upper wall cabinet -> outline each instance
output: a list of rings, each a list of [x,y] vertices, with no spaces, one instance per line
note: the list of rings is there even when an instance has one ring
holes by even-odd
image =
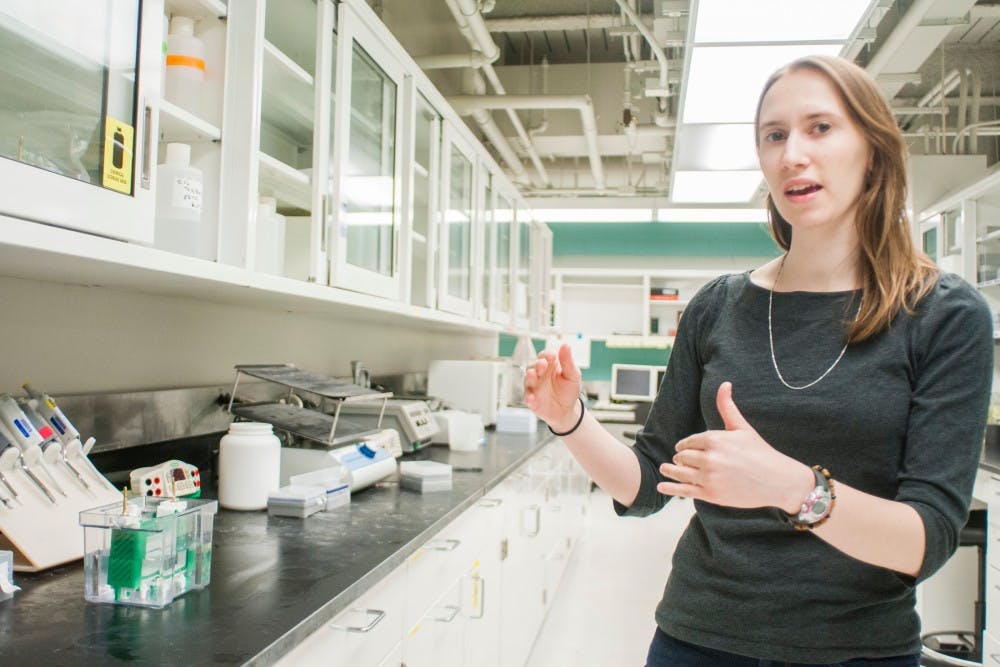
[[[0,141],[0,179],[4,184],[4,194],[0,201],[0,213],[141,243],[153,242],[154,176],[164,8],[161,0],[136,0],[108,3],[54,3],[35,0],[9,0],[0,6]]]
[[[399,298],[400,278],[398,248],[402,203],[400,184],[402,173],[400,130],[403,108],[404,72],[401,64],[386,45],[356,14],[352,7],[341,4],[339,13],[337,61],[339,86],[335,117],[334,163],[340,166],[333,213],[337,232],[332,244],[332,284],[389,298]]]
[[[515,236],[514,195],[513,190],[497,177],[492,180],[492,189],[494,197],[494,206],[486,233],[490,240],[491,257],[489,275],[489,289],[488,316],[490,321],[509,327],[513,324],[512,298],[513,294],[513,267],[516,261],[516,248],[513,242]]]
[[[532,258],[531,267],[531,284],[529,292],[530,316],[530,327],[532,331],[544,332],[552,326],[552,288],[551,281],[553,257],[553,235],[548,226],[540,222],[535,222],[532,230],[531,249]]]

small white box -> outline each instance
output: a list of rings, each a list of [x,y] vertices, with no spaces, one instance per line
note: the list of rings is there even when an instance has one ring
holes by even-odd
[[[351,502],[350,485],[343,480],[344,469],[340,467],[330,467],[292,476],[289,479],[290,485],[301,486],[319,486],[324,488],[326,492],[326,505],[323,510],[328,511]]]
[[[269,493],[267,507],[269,514],[273,516],[289,516],[301,518],[305,518],[325,508],[326,504],[326,489],[321,486],[299,485],[288,485]]]

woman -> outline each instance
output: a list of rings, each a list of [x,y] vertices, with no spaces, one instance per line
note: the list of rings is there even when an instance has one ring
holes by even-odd
[[[754,127],[760,164],[768,186],[771,234],[786,253],[756,270],[717,278],[701,289],[685,311],[655,404],[634,448],[622,446],[582,409],[579,374],[566,347],[541,354],[525,380],[525,402],[559,435],[596,482],[612,496],[620,515],[643,516],[659,510],[671,496],[693,497],[697,511],[676,547],[671,574],[656,613],[657,629],[647,659],[649,666],[691,667],[783,664],[918,665],[920,646],[914,586],[937,570],[956,549],[958,533],[966,518],[985,427],[993,360],[992,317],[981,295],[955,275],[939,273],[931,261],[913,247],[905,214],[906,150],[890,108],[867,73],[843,59],[808,56],[781,69],[768,80],[758,104]]]

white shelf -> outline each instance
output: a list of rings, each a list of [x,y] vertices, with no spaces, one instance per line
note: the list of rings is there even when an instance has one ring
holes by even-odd
[[[649,299],[649,303],[651,307],[667,306],[678,307],[686,307],[690,301],[689,299],[666,300],[664,299]]]
[[[261,194],[273,196],[278,200],[279,206],[285,205],[311,211],[311,185],[309,176],[280,161],[264,153],[259,153],[259,183]]]
[[[424,235],[414,231],[411,231],[411,237],[414,243],[419,244],[426,245],[427,241],[427,237]]]
[[[314,100],[314,77],[293,61],[270,42],[265,42],[263,64],[262,119],[289,136],[301,146],[312,146]]]
[[[995,240],[1000,240],[1000,230],[996,230],[983,236],[977,238],[977,243],[982,243]]]
[[[221,137],[221,130],[217,127],[198,117],[186,110],[166,100],[160,100],[160,141],[165,142],[199,143],[204,142],[219,141]]]
[[[40,277],[39,267],[44,267],[45,281],[75,285],[98,286],[130,292],[180,297],[215,303],[235,304],[314,314],[335,314],[371,322],[431,330],[472,331],[493,334],[502,329],[497,325],[355,292],[251,271],[138,245],[0,215],[4,233],[0,241],[0,264],[3,275],[35,281]]]
[[[412,163],[412,167],[414,172],[419,175],[426,178],[429,176],[429,172],[427,168],[422,165],[414,160]]]
[[[165,11],[168,16],[180,15],[199,20],[207,18],[222,18],[227,16],[227,6],[220,0],[165,0]]]

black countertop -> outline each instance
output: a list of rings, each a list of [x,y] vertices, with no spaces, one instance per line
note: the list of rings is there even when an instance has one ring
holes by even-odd
[[[267,512],[220,511],[215,518],[211,583],[206,589],[185,594],[163,610],[85,603],[82,561],[36,574],[15,573],[15,583],[23,588],[10,600],[0,603],[0,663],[4,665],[102,665],[135,662],[150,665],[269,665],[363,594],[551,439],[543,425],[536,436],[489,433],[487,445],[474,452],[453,452],[443,447],[432,447],[410,456],[449,463],[456,467],[481,468],[482,472],[454,472],[452,491],[421,494],[401,489],[391,479],[355,494],[350,505],[302,519],[268,516]]]

